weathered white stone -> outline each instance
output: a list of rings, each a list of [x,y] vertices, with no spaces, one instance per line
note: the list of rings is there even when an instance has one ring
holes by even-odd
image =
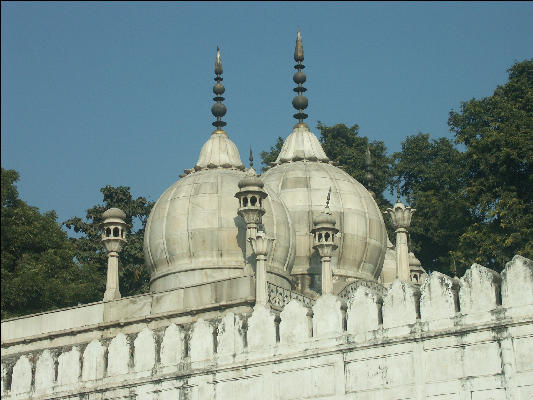
[[[58,358],[58,372],[57,381],[58,385],[71,385],[76,383],[79,381],[80,373],[80,353],[77,347],[75,346],[68,352],[62,353]]]
[[[155,363],[155,343],[152,331],[148,328],[144,328],[137,336],[134,342],[134,368],[136,372],[142,371],[146,371],[150,370],[154,367]]]
[[[182,361],[184,352],[184,336],[182,331],[180,327],[176,326],[175,324],[171,324],[166,328],[162,342],[161,347],[160,356],[162,365],[165,366],[175,365]]]
[[[342,300],[337,296],[329,294],[325,294],[318,298],[313,308],[313,337],[320,338],[332,337],[341,335],[343,331],[343,321]]]
[[[362,285],[357,287],[354,293],[348,301],[347,316],[347,332],[353,334],[361,333],[378,329],[380,323],[381,303],[382,300],[380,295],[370,288]]]
[[[13,368],[12,374],[11,393],[15,395],[29,392],[31,388],[32,374],[32,367],[30,362],[27,357],[28,356],[23,355],[18,359]]]
[[[157,394],[153,392],[157,389],[156,385],[151,384],[147,384],[145,385],[140,385],[135,387],[135,399],[138,400],[157,400],[158,398]]]
[[[0,367],[1,374],[0,375],[0,395],[2,395],[3,396],[5,392],[5,387],[4,383],[7,375],[7,369],[3,363],[2,363]]]
[[[124,334],[120,333],[112,339],[109,345],[108,350],[108,360],[107,375],[110,376],[125,374],[129,372],[130,352],[130,347],[127,338]]]
[[[213,328],[210,323],[201,318],[199,318],[193,325],[190,342],[190,358],[191,362],[204,361],[212,358],[214,353],[213,344]]]
[[[262,347],[274,345],[276,342],[276,338],[275,317],[270,308],[262,305],[256,305],[252,314],[248,321],[247,341],[249,352]]]
[[[439,272],[433,272],[424,282],[421,288],[420,307],[421,321],[429,321],[455,317],[457,310],[457,294],[453,286],[453,282],[451,278]]]
[[[87,346],[84,351],[83,356],[82,379],[84,381],[101,379],[104,377],[105,369],[105,359],[104,357],[105,349],[102,345],[99,340],[92,340]]]
[[[311,337],[311,321],[309,317],[310,310],[301,303],[295,299],[292,299],[284,308],[280,314],[281,321],[279,326],[280,332],[280,343],[285,344],[292,344],[306,341],[307,339]]]
[[[497,272],[477,264],[473,264],[466,272],[460,280],[459,300],[461,313],[466,314],[485,311],[489,311],[495,308],[498,304],[500,286],[501,278]]]
[[[405,325],[416,323],[417,313],[417,305],[419,294],[418,290],[413,284],[406,282],[402,282],[397,279],[392,283],[384,299],[382,308],[383,320],[383,327],[384,329]]]
[[[36,392],[45,391],[52,387],[55,382],[55,367],[54,360],[50,351],[46,348],[41,354],[37,360],[36,364],[35,375],[35,388]]]
[[[242,320],[241,316],[238,316],[231,312],[228,312],[222,319],[218,326],[217,343],[217,354],[220,356],[228,356],[241,353],[244,348],[244,343],[242,329]]]
[[[503,272],[502,273],[502,305],[505,307],[518,307],[533,304],[533,261],[519,255],[515,255],[511,261],[507,263]]]
[[[158,400],[175,400],[180,398],[180,390],[178,389],[173,388],[171,389],[164,390],[159,393],[159,397]]]
[[[3,344],[6,341],[15,340],[26,337],[44,334],[52,332],[63,331],[94,325],[103,322],[104,311],[103,303],[94,303],[92,304],[60,310],[54,310],[49,312],[28,316],[21,318],[2,321],[1,338]]]

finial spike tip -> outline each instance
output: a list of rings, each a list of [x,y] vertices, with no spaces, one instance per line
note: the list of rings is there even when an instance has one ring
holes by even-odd
[[[249,158],[250,164],[250,168],[253,168],[253,154],[252,147],[250,144],[250,153]]]
[[[330,186],[327,197],[326,202],[325,209],[329,209],[329,205],[331,196],[331,186]]]

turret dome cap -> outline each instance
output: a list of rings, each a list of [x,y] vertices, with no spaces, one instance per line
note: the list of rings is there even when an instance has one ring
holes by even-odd
[[[336,225],[336,221],[333,215],[329,212],[321,212],[320,214],[315,217],[314,216],[313,223],[315,226],[324,225],[330,225],[334,226]]]
[[[113,207],[105,211],[102,215],[103,218],[106,219],[112,218],[116,218],[124,220],[126,217],[126,215],[121,209]]]
[[[415,256],[413,252],[409,252],[409,265],[412,266],[421,266],[421,263],[419,259]]]
[[[264,187],[264,183],[261,179],[256,173],[255,169],[252,166],[248,171],[246,176],[239,181],[238,184],[239,189],[241,189],[247,187],[257,187],[262,188]]]
[[[254,175],[248,175],[241,179],[238,183],[238,187],[241,189],[247,187],[258,187],[262,188],[264,187],[264,183],[263,182],[258,176]]]

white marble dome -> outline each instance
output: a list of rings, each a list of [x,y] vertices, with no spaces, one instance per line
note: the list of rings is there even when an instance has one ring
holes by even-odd
[[[292,275],[306,274],[318,276],[321,270],[319,255],[312,247],[313,243],[311,233],[313,218],[323,210],[329,188],[331,187],[330,209],[336,220],[336,226],[339,230],[338,246],[331,261],[334,275],[338,279],[352,280],[357,279],[376,280],[380,275],[387,246],[387,233],[381,212],[371,194],[355,179],[329,162],[316,136],[310,132],[306,124],[297,124],[291,134],[286,140],[274,166],[263,174],[262,179],[278,193],[288,210],[296,233],[296,252]],[[315,281],[312,285],[316,288],[318,285]]]
[[[244,275],[247,256],[246,229],[244,221],[237,213],[239,204],[234,194],[239,190],[238,183],[245,175],[237,149],[225,133],[214,133],[203,147],[197,165],[163,193],[154,206],[147,222],[144,240],[145,263],[151,269],[151,291],[159,291],[205,283]],[[263,201],[266,212],[263,218],[263,224],[268,235],[276,239],[267,262],[269,280],[285,287],[290,288],[290,270],[294,256],[294,232],[287,210],[275,192],[266,185],[265,190],[270,195]]]

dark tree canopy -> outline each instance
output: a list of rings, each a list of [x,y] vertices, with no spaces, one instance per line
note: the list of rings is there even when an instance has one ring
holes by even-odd
[[[460,236],[472,222],[467,204],[462,195],[466,186],[466,172],[464,168],[464,156],[455,146],[451,140],[444,138],[436,140],[430,140],[429,134],[420,134],[407,137],[402,144],[402,152],[393,153],[395,182],[400,185],[400,193],[408,199],[408,203],[417,210],[413,216],[409,231],[410,235],[410,248],[418,257],[426,269],[435,270],[446,273],[451,273],[454,265],[450,252],[456,249]]]
[[[89,265],[80,265],[74,261],[75,250],[64,231],[56,221],[56,214],[52,211],[41,214],[37,208],[30,206],[20,199],[15,184],[19,177],[17,171],[1,169],[1,176],[1,296],[1,315],[2,319],[85,303],[97,300],[105,288],[98,276],[97,270]]]
[[[469,226],[461,236],[455,255],[461,262],[468,263],[476,262],[499,269],[516,253],[533,259],[533,59],[514,64],[509,70],[509,80],[505,85],[497,87],[492,96],[480,99],[475,99],[462,103],[459,112],[451,111],[448,122],[451,130],[455,135],[457,143],[465,146],[465,165],[468,181],[464,194],[475,222]]]

